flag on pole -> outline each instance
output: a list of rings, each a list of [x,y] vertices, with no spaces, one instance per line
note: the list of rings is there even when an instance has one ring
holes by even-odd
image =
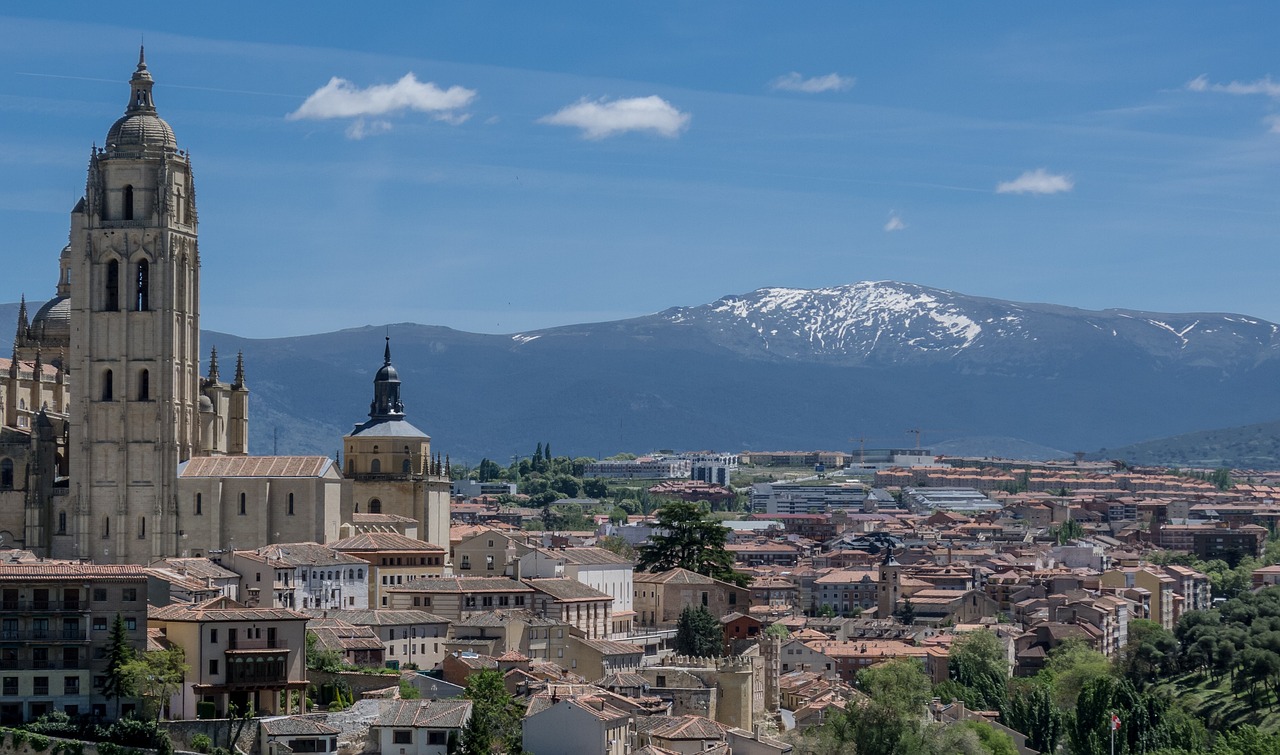
[[[1119,730],[1121,722],[1117,715],[1113,714],[1111,717],[1111,730],[1114,731]]]

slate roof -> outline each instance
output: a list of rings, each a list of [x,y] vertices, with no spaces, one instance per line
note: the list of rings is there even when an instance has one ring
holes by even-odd
[[[270,564],[290,566],[331,566],[348,564],[366,566],[365,561],[338,551],[331,546],[312,542],[300,542],[268,545],[254,550],[243,550],[234,552],[237,556],[255,560],[261,560]]]
[[[668,740],[723,740],[728,727],[707,718],[695,715],[673,716],[658,716],[638,717],[635,722],[637,732]]]
[[[363,436],[382,437],[404,437],[430,440],[429,436],[405,420],[370,419],[370,420],[355,426],[348,437]]]
[[[643,654],[644,646],[629,643],[600,639],[588,639],[574,636],[571,639],[606,656],[636,654]]]
[[[179,477],[319,477],[325,474],[333,464],[332,459],[324,456],[222,456],[218,457],[194,457],[179,465]]]
[[[470,717],[473,701],[458,699],[445,700],[401,700],[388,704],[374,725],[389,727],[448,728],[461,729]]]
[[[226,579],[239,580],[240,575],[207,558],[178,558],[174,557],[152,563],[152,567],[162,567],[200,579]]]

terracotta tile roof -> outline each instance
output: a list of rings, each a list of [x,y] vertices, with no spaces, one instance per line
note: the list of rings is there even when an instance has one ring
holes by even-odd
[[[574,636],[571,639],[606,656],[623,655],[636,655],[643,654],[644,646],[629,643],[600,639],[587,639]]]
[[[664,572],[659,573],[637,572],[634,576],[633,581],[637,582],[671,584],[681,584],[708,585],[716,582],[713,578],[688,570],[680,568],[675,568]]]
[[[612,596],[574,579],[562,578],[533,578],[524,580],[525,584],[537,591],[547,594],[558,602],[603,601],[612,601]]]
[[[146,581],[146,572],[144,567],[137,565],[115,565],[93,564],[67,561],[63,562],[46,561],[41,563],[8,563],[0,564],[0,581],[83,581],[87,579],[102,581]]]
[[[240,575],[206,558],[170,558],[155,562],[151,566],[163,566],[177,572],[201,579],[211,578],[218,579],[240,580]]]
[[[388,704],[376,722],[375,726],[392,727],[450,728],[461,729],[470,717],[472,709],[472,701],[463,699],[451,699],[447,700],[401,700]]]
[[[289,609],[262,607],[249,607],[223,596],[196,605],[172,604],[158,608],[153,607],[148,611],[149,620],[198,622],[215,621],[243,621],[308,620],[309,616]]]
[[[603,548],[595,547],[574,547],[554,552],[554,554],[570,563],[581,565],[606,565],[610,564],[623,565],[631,565],[631,561]]]
[[[333,465],[332,459],[324,456],[222,456],[218,457],[195,457],[179,466],[179,477],[320,477]]]
[[[273,544],[261,547],[254,550],[235,550],[235,556],[254,560],[259,560],[275,566],[306,566],[367,565],[365,561],[338,551],[332,546],[311,542]]]
[[[389,591],[398,592],[465,593],[476,592],[515,592],[532,593],[533,589],[516,580],[505,577],[426,577],[411,580],[402,585],[388,588]]]
[[[374,626],[400,626],[430,624],[448,624],[450,619],[417,609],[362,609],[342,610],[329,609],[320,611],[313,611],[311,615],[318,618],[333,618],[357,625]]]
[[[443,553],[444,549],[430,542],[408,537],[396,532],[368,532],[358,534],[330,543],[328,547],[346,552],[381,551],[405,551],[439,553]]]
[[[376,513],[362,513],[358,512],[352,514],[352,522],[355,524],[385,524],[414,523],[418,521],[410,517],[406,517],[392,514]]]
[[[662,739],[673,740],[723,740],[728,727],[705,717],[692,715],[682,716],[650,716],[637,719],[636,724],[637,732]]]
[[[262,726],[265,733],[269,736],[330,736],[339,734],[341,730],[310,717],[292,716],[262,719]]]

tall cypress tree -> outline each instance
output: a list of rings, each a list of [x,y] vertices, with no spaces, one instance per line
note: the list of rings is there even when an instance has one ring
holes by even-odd
[[[109,636],[108,663],[102,694],[108,699],[116,699],[116,719],[120,717],[121,698],[131,696],[135,693],[131,688],[129,679],[124,669],[135,657],[134,649],[130,645],[124,620],[121,614],[117,613]]]

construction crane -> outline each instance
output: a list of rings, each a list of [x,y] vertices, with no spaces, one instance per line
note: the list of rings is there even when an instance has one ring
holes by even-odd
[[[917,450],[921,449],[921,437],[923,433],[928,432],[934,433],[945,432],[962,432],[961,430],[951,429],[925,429],[916,427],[905,430],[907,434],[914,434],[916,438],[915,443],[915,449]]]

